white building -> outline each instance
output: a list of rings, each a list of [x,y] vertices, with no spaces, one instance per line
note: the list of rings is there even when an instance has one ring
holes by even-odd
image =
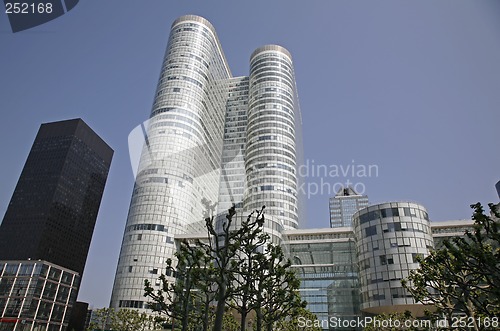
[[[215,219],[224,219],[227,209],[235,204],[242,215],[266,205],[266,231],[270,233],[274,242],[280,242],[282,230],[298,228],[299,220],[298,168],[301,144],[301,121],[291,55],[285,48],[275,45],[263,46],[254,51],[250,58],[250,73],[248,77],[233,78],[213,26],[202,17],[189,15],[178,18],[172,26],[150,118],[145,128],[146,134],[138,168],[114,283],[111,301],[111,308],[145,308],[144,279],[154,282],[165,269],[165,261],[175,254],[174,236],[203,231],[204,218],[210,215],[223,215]]]

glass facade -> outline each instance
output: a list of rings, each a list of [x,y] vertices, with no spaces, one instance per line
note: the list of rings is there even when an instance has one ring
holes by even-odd
[[[219,183],[228,87],[227,81],[231,75],[214,29],[208,21],[198,16],[184,16],[173,22],[147,130],[147,138],[141,157],[131,200],[127,222],[127,231],[124,235],[111,300],[111,308],[129,307],[132,302],[134,308],[143,308],[146,303],[143,296],[144,279],[156,280],[166,267],[166,260],[173,257],[175,250],[173,235],[189,232],[195,233],[201,231],[207,205],[215,204],[218,200]],[[155,224],[163,227],[163,231],[142,229],[139,224]]]
[[[473,220],[466,220],[428,223],[427,211],[421,205],[402,202],[394,202],[363,208],[354,218],[356,224],[363,224],[364,231],[357,231],[352,227],[342,227],[318,229],[305,229],[283,230],[282,235],[282,245],[292,263],[292,267],[301,281],[300,294],[308,303],[307,308],[316,315],[324,330],[336,330],[335,323],[329,323],[333,317],[338,321],[352,321],[364,316],[381,313],[388,313],[408,309],[423,312],[423,306],[415,304],[411,298],[407,297],[400,284],[401,279],[419,265],[412,260],[419,254],[427,254],[433,241],[434,247],[439,247],[444,239],[464,235],[465,230],[472,230]],[[176,242],[187,240],[192,241],[206,239],[206,235],[187,234],[175,236]],[[336,328],[343,330],[350,330],[338,323]]]
[[[315,314],[326,330],[335,330],[335,323],[327,323],[332,318],[347,320],[355,320],[359,316],[408,310],[423,312],[423,306],[415,304],[402,288],[400,284],[401,278],[406,277],[410,270],[419,267],[413,260],[418,254],[426,255],[433,241],[434,247],[439,248],[442,244],[443,240],[464,235],[465,230],[471,230],[474,224],[473,220],[465,220],[429,223],[426,209],[417,204],[397,202],[372,206],[362,209],[354,216],[356,227],[342,227],[323,229],[311,229],[284,231],[285,243],[290,258],[301,282],[301,297],[308,302],[307,308]],[[362,219],[364,232],[357,229]],[[365,232],[368,228],[376,230],[369,230],[369,235]]]
[[[356,211],[360,209],[368,206],[368,196],[359,194],[351,187],[346,188],[341,188],[335,196],[330,198],[330,228],[352,226],[352,217]]]
[[[44,261],[25,261],[0,261],[0,331],[61,331],[67,328],[71,310],[76,300],[80,279],[79,274],[75,272]]]
[[[407,310],[418,316],[423,316],[424,310],[423,306],[415,302],[413,298],[401,285],[401,280],[407,278],[411,270],[418,268],[417,256],[425,257],[434,246],[431,228],[427,212],[423,206],[412,203],[397,202],[374,205],[360,210],[353,215],[353,223],[359,267],[361,295],[362,299],[361,310],[368,313],[378,314],[389,311],[394,312],[403,312]]]
[[[239,227],[243,218],[247,218],[243,211],[243,202],[246,184],[245,164],[244,159],[246,147],[246,135],[248,104],[249,82],[249,77],[238,77],[227,80],[229,91],[226,106],[226,115],[224,127],[224,137],[221,164],[221,170],[219,192],[216,217],[216,230],[222,232],[222,226],[226,220],[227,211],[234,205],[237,213],[233,218],[233,228]]]
[[[215,215],[217,221],[224,220],[228,209],[234,204],[237,208],[234,227],[251,211],[266,205],[266,230],[275,242],[281,242],[283,228],[296,228],[298,223],[297,170],[298,165],[296,151],[300,145],[296,137],[301,125],[291,56],[283,47],[271,45],[258,48],[250,58],[250,77],[232,77],[213,26],[202,17],[190,15],[178,18],[172,26],[150,118],[147,122],[145,143],[141,154],[114,283],[111,301],[111,308],[129,307],[146,308],[146,302],[143,296],[144,279],[149,279],[153,284],[166,267],[165,261],[176,253],[173,237],[204,232],[204,217]]]
[[[245,209],[250,210],[259,209],[266,204],[266,214],[287,229],[298,228],[297,173],[296,132],[296,122],[299,115],[296,110],[296,91],[293,66],[291,57],[288,51],[281,46],[270,45],[259,48],[252,54],[250,62],[249,103],[247,133],[247,146],[245,156],[245,165],[248,183],[245,198]]]
[[[112,157],[113,150],[79,118],[65,121],[42,124],[39,130],[16,187],[0,228],[0,260],[10,260],[42,259],[83,274],[85,264]]]
[[[328,321],[332,316],[344,320],[353,320],[360,316],[360,304],[358,271],[354,238],[352,230],[348,228],[286,231],[288,249],[292,263],[292,268],[296,270],[298,276],[301,280],[300,292],[302,299],[306,300],[308,304],[307,308],[316,315],[319,321]]]

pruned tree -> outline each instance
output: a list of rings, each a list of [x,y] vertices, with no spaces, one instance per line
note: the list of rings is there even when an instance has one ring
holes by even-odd
[[[285,318],[280,319],[275,325],[273,331],[322,331],[322,328],[317,325],[313,322],[317,321],[317,316],[309,310],[305,308],[299,308],[296,313],[293,317]]]
[[[226,309],[226,304],[230,299],[232,295],[231,287],[231,283],[234,279],[237,264],[236,260],[241,244],[240,240],[244,233],[244,229],[240,228],[236,229],[233,226],[233,218],[236,214],[235,206],[229,209],[226,217],[226,221],[221,224],[221,232],[217,232],[214,222],[214,216],[205,219],[207,231],[209,236],[208,243],[199,243],[209,254],[214,260],[214,284],[217,289],[215,317],[213,331],[222,330],[223,324],[223,320]]]
[[[257,288],[255,302],[256,300],[256,325],[257,331],[264,329],[268,331],[272,331],[274,327],[275,323],[285,318],[293,318],[299,314],[300,310],[306,307],[307,303],[301,299],[299,292],[300,282],[295,272],[290,269],[291,262],[285,255],[281,246],[270,243],[269,242],[263,254],[257,254],[256,259],[258,267],[256,267],[257,276],[256,281]]]
[[[228,306],[238,312],[240,316],[240,331],[245,331],[247,324],[247,317],[249,313],[257,309],[259,303],[256,301],[258,288],[257,283],[260,277],[259,268],[259,256],[263,254],[265,248],[270,239],[269,235],[263,231],[264,218],[263,209],[259,211],[255,211],[242,221],[240,235],[238,238],[239,244],[239,251],[235,263],[234,272],[231,278],[232,295],[231,300],[227,302]]]
[[[120,309],[115,311],[111,315],[111,319],[110,328],[114,331],[141,331],[154,330],[159,328],[161,323],[163,320],[157,317],[144,313],[145,312],[140,313],[136,310],[130,309]]]
[[[176,276],[176,283],[168,282],[165,275],[159,276],[162,283],[161,289],[155,290],[149,281],[145,281],[145,295],[152,300],[151,308],[172,317],[173,323],[179,323],[182,331],[201,329],[205,331],[211,326],[213,331],[229,330],[229,320],[234,320],[234,312],[238,313],[240,318],[239,329],[245,331],[247,315],[253,311],[256,315],[257,330],[262,330],[264,325],[270,331],[275,323],[286,316],[294,317],[299,310],[305,306],[298,293],[299,281],[294,272],[290,270],[291,263],[285,256],[280,246],[269,243],[269,236],[263,230],[265,220],[264,209],[254,211],[236,227],[233,222],[236,212],[234,205],[229,211],[224,222],[216,227],[213,217],[206,217],[205,222],[208,236],[206,240],[198,240],[194,243],[182,242],[176,254],[177,264],[173,268],[171,260],[167,261],[168,269]]]
[[[456,237],[444,242],[444,247],[434,251],[424,259],[419,259],[420,267],[411,273],[407,280],[402,281],[403,285],[412,295],[416,301],[434,306],[437,310],[430,315],[446,317],[450,326],[452,322],[452,314],[459,313],[468,317],[474,330],[484,329],[478,322],[479,317],[496,318],[500,312],[500,235],[498,231],[500,216],[495,205],[489,204],[492,216],[485,215],[483,207],[478,203],[470,206],[474,209],[473,219],[475,223],[472,231],[466,231],[464,237]]]
[[[182,241],[175,255],[177,259],[175,268],[171,259],[167,259],[167,274],[175,276],[176,281],[170,281],[166,275],[162,274],[159,278],[161,285],[160,289],[155,289],[149,280],[145,280],[145,291],[144,296],[149,297],[152,301],[150,308],[169,317],[174,325],[178,324],[182,331],[187,331],[191,325],[202,325],[203,331],[207,331],[209,327],[210,311],[210,304],[214,299],[215,295],[212,284],[213,263],[211,258],[203,248],[198,245],[191,245],[186,241]]]
[[[117,310],[110,308],[104,308],[94,311],[94,317],[88,328],[89,331],[98,330],[130,331],[139,331],[154,330],[160,328],[164,320],[157,316],[153,316],[149,314],[139,312],[133,309],[121,309]]]
[[[110,315],[114,313],[114,310],[110,308],[100,308],[102,309],[97,309],[92,312],[92,319],[87,330],[88,331],[102,330],[103,331],[109,328],[108,325],[110,322]]]

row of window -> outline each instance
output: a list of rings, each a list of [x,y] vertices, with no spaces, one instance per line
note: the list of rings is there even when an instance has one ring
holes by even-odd
[[[387,229],[383,229],[384,233],[400,231],[411,231],[415,232],[426,233],[425,231],[416,227],[408,227],[402,228],[401,223],[402,222],[395,222],[391,223],[387,223]],[[377,234],[377,229],[378,225],[375,225],[365,228],[365,236],[368,237],[372,236]]]
[[[158,224],[148,224],[142,223],[144,224],[136,224],[128,226],[125,232],[141,230],[158,231],[162,231],[167,232],[167,230],[164,225]]]
[[[133,300],[120,300],[119,303],[119,307],[122,308],[147,308],[147,303],[143,301]]]
[[[400,213],[399,208],[386,208],[378,210],[374,210],[364,214],[359,215],[359,220],[360,224],[363,224],[373,220],[378,219],[390,217],[404,216],[415,217],[427,220],[429,220],[427,212],[421,210],[416,208],[403,207],[403,213]]]

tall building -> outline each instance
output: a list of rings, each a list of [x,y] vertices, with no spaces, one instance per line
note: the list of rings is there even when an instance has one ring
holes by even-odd
[[[0,228],[0,316],[7,330],[63,330],[67,327],[72,308],[75,303],[107,177],[113,153],[112,149],[81,119],[73,119],[64,121],[42,124],[39,130],[20,177]]]
[[[146,302],[143,295],[144,278],[154,283],[165,268],[165,261],[175,255],[174,236],[204,231],[204,216],[214,215],[217,220],[223,220],[228,208],[236,204],[239,217],[266,204],[266,219],[265,228],[275,242],[282,241],[281,230],[298,228],[299,219],[298,168],[301,158],[301,120],[291,54],[281,46],[269,45],[256,49],[250,57],[250,74],[244,77],[232,77],[230,70],[214,28],[206,19],[188,14],[173,22],[150,117],[145,128],[144,147],[141,154],[115,278],[110,307],[115,308],[125,307],[146,308]]]
[[[12,197],[0,228],[0,260],[14,260],[41,259],[75,271],[82,275],[113,153],[112,149],[81,119],[73,119],[64,121],[42,124],[39,130]]]
[[[343,227],[348,227],[352,226],[352,217],[356,211],[360,209],[368,206],[368,196],[359,194],[351,187],[346,187],[339,190],[336,195],[330,198],[330,228]]]
[[[495,186],[497,193],[500,199],[500,181],[498,181]]]

